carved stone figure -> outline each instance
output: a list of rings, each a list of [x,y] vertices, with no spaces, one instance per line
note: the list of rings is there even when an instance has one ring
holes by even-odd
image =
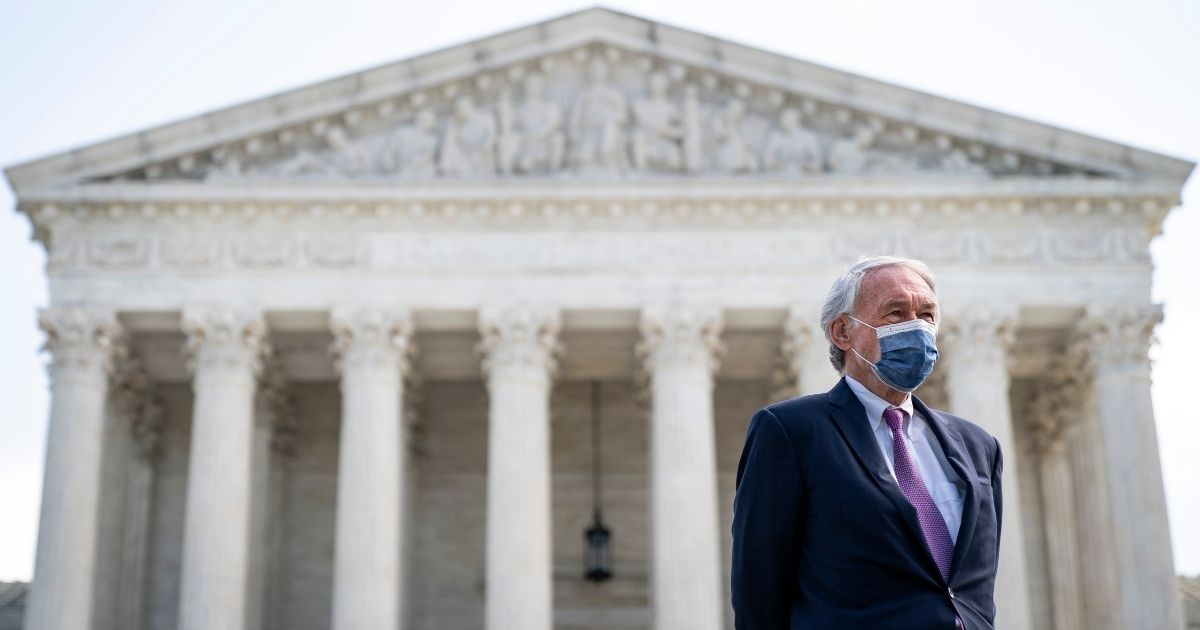
[[[441,173],[448,176],[467,176],[490,175],[495,173],[495,161],[496,123],[491,113],[484,109],[477,108],[469,97],[461,96],[455,101],[453,115],[447,123],[441,144],[438,167]]]
[[[321,135],[325,150],[302,149],[295,155],[277,166],[272,174],[283,177],[308,174],[353,176],[369,174],[373,169],[374,161],[366,145],[352,141],[342,126],[334,124],[329,126]]]
[[[746,109],[745,102],[740,99],[735,99],[730,101],[722,115],[715,120],[713,133],[719,143],[717,154],[717,165],[719,170],[726,173],[751,173],[758,169],[758,161],[754,150],[744,136],[742,126]]]
[[[561,167],[565,148],[565,140],[562,129],[562,112],[559,104],[544,97],[545,86],[544,77],[535,73],[527,76],[524,82],[524,100],[514,113],[511,109],[511,100],[501,99],[501,113],[500,166],[501,172],[555,172]]]
[[[864,126],[856,129],[851,137],[835,141],[830,151],[828,158],[830,170],[837,173],[860,174],[868,171],[871,161],[868,151],[874,142],[876,136],[872,130]]]
[[[235,151],[225,148],[221,148],[214,151],[212,161],[206,169],[204,179],[208,181],[235,179],[243,176],[241,157]]]
[[[961,149],[952,149],[940,162],[941,170],[950,174],[955,174],[979,176],[983,176],[988,175],[988,170],[981,165],[975,162]]]
[[[517,154],[520,149],[520,137],[516,127],[512,90],[506,85],[501,87],[496,103],[496,116],[498,127],[495,145],[496,158],[496,166],[499,173],[505,176],[512,174],[515,164]]]
[[[703,116],[699,100],[697,86],[688,84],[684,89],[682,112],[683,138],[682,142],[684,169],[689,172],[696,172],[702,170],[704,166],[703,127]]]
[[[625,99],[618,90],[609,84],[608,67],[602,59],[596,58],[590,62],[587,83],[582,87],[571,112],[568,131],[571,144],[571,164],[577,171],[619,171],[627,166],[623,129],[627,118]]]
[[[655,73],[650,76],[648,83],[648,96],[634,103],[633,110],[636,127],[631,140],[632,155],[635,168],[640,171],[657,168],[675,171],[683,168],[681,144],[684,133],[679,107],[670,101],[667,96],[669,80],[665,74]]]
[[[432,111],[425,109],[417,113],[412,124],[397,129],[392,135],[385,147],[382,158],[384,171],[391,173],[397,173],[405,178],[430,178],[436,176],[436,163],[438,144],[436,129],[437,121]]]
[[[781,113],[779,128],[771,131],[764,147],[763,160],[764,169],[768,171],[791,173],[814,173],[822,170],[823,160],[820,142],[815,133],[802,127],[800,111],[794,108],[787,108]]]

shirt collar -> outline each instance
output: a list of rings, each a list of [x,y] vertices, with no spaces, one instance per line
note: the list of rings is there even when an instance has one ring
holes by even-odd
[[[913,410],[912,395],[907,396],[904,402],[899,405],[893,405],[870,391],[865,386],[847,374],[845,378],[848,385],[859,400],[865,409],[872,432],[877,431],[882,421],[882,415],[885,410],[894,406],[904,410],[910,420],[913,416]]]

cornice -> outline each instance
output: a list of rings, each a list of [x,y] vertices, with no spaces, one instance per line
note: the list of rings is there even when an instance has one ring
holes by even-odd
[[[30,193],[21,205],[35,225],[35,238],[44,243],[58,227],[154,224],[161,222],[193,224],[234,223],[241,226],[259,224],[281,227],[296,220],[335,222],[340,228],[371,219],[406,227],[424,225],[470,229],[497,227],[548,228],[613,225],[678,227],[805,224],[825,220],[927,219],[945,221],[1008,221],[1025,215],[1076,220],[1133,220],[1153,236],[1160,232],[1162,220],[1178,200],[1163,182],[1124,182],[1101,180],[955,182],[942,180],[821,179],[809,182],[663,179],[657,178],[621,183],[548,181],[517,185],[504,181],[475,185],[407,186],[356,182],[340,184],[257,186],[186,184],[121,184],[84,186]]]

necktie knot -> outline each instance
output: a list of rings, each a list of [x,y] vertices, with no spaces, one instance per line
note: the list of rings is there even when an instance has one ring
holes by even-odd
[[[903,424],[906,414],[902,409],[895,407],[888,407],[883,413],[883,418],[893,432],[902,431],[903,428]]]

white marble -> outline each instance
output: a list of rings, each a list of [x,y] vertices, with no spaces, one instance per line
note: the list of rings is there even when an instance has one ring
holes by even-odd
[[[342,414],[338,476],[336,549],[333,604],[333,630],[399,630],[404,621],[405,563],[403,548],[408,501],[406,424],[403,412],[403,377],[408,370],[411,345],[411,320],[407,313],[368,307],[345,306],[334,310],[329,321],[335,337],[336,364],[341,376]]]
[[[795,394],[806,395],[826,392],[840,379],[840,375],[833,367],[830,360],[829,343],[819,325],[820,308],[815,302],[811,304],[794,305],[790,308],[785,326],[782,351],[788,362],[788,371],[795,384]]]
[[[978,304],[945,312],[941,344],[946,354],[945,378],[950,411],[974,422],[997,438],[1004,458],[1002,477],[1003,519],[995,591],[997,611],[996,624],[1015,630],[1032,630],[1024,541],[1021,494],[1018,479],[1020,462],[1013,438],[1014,429],[1009,394],[1010,377],[1007,365],[1008,350],[1013,341],[1015,309],[1010,306]]]
[[[713,415],[713,379],[717,368],[722,320],[720,311],[709,305],[655,304],[642,311],[640,326],[642,337],[640,349],[650,381],[651,412],[650,427],[650,518],[652,525],[652,593],[653,627],[657,630],[689,629],[714,630],[721,628],[723,587],[720,578],[717,493]]]
[[[1075,481],[1073,477],[1069,436],[1078,429],[1086,387],[1078,346],[1073,346],[1057,360],[1053,361],[1024,410],[1026,417],[1025,427],[1031,432],[1036,453],[1041,500],[1042,520],[1046,549],[1046,561],[1052,609],[1053,628],[1057,630],[1082,630],[1089,627],[1085,616],[1080,554],[1087,552],[1079,544]]]
[[[1080,329],[1088,338],[1093,379],[1092,393],[1102,441],[1100,457],[1105,468],[1111,514],[1113,553],[1119,589],[1119,626],[1129,628],[1182,628],[1182,611],[1175,590],[1175,577],[1160,466],[1148,463],[1159,462],[1150,391],[1149,345],[1153,329],[1163,317],[1159,307],[1096,303],[1090,306]]]
[[[549,410],[551,378],[556,366],[557,336],[561,325],[558,311],[542,307],[488,306],[479,313],[480,346],[489,398],[488,407],[485,628],[489,630],[550,630],[553,626],[553,597],[551,573],[550,432]]]
[[[31,630],[89,630],[93,611],[93,584],[97,537],[105,410],[109,376],[119,349],[121,331],[111,310],[66,307],[40,310],[39,325],[47,333],[47,346],[54,358],[50,371],[52,397],[43,493],[33,585],[26,610],[25,627]]]
[[[251,529],[251,494],[255,390],[265,351],[265,327],[259,313],[220,307],[187,307],[183,313],[183,328],[187,336],[188,363],[194,374],[194,404],[188,472],[178,630],[245,630],[246,619]]]

